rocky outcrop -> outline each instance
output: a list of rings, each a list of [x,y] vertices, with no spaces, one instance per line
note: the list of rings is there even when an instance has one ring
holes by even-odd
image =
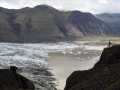
[[[16,74],[17,67],[13,66],[11,66],[9,71],[9,69],[1,69],[0,72],[0,90],[35,90],[35,86],[34,85],[30,80],[25,77],[24,77],[21,75],[17,73]]]
[[[120,90],[120,45],[114,45],[116,46],[109,47],[104,49],[101,55],[100,60],[96,63],[92,69],[83,71],[76,71],[71,74],[68,78],[66,82],[66,85],[64,90]]]

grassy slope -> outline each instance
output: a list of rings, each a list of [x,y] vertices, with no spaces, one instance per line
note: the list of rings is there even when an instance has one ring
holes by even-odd
[[[118,36],[120,36],[119,33],[120,29],[120,13],[101,13],[103,14],[99,14],[95,15],[96,17],[105,22],[109,24],[109,25],[113,27],[115,32],[118,33]]]
[[[41,40],[44,38],[49,39],[56,37],[64,37],[62,33],[61,33],[59,29],[55,24],[53,20],[56,17],[52,14],[56,14],[58,18],[61,18],[62,16],[57,10],[52,8],[52,7],[47,8],[49,7],[43,7],[43,9],[39,8],[40,7],[36,7],[34,8],[27,8],[19,10],[16,14],[17,18],[13,21],[16,23],[22,23],[21,26],[21,30],[22,30],[21,34],[20,34],[22,38],[24,38],[28,37],[30,39],[32,38],[38,40],[38,39]],[[31,25],[33,26],[29,29],[26,26],[26,24],[28,21],[30,25]],[[29,33],[24,33],[27,32],[28,32],[29,31]],[[53,9],[51,11],[51,8]],[[29,20],[30,18],[30,22]]]
[[[57,39],[66,38],[65,36],[58,26],[59,24],[61,27],[65,27],[67,36],[71,37],[75,36],[80,37],[78,36],[82,36],[82,33],[78,30],[71,24],[68,21],[69,15],[73,12],[71,11],[67,12],[61,11],[59,11],[49,6],[37,6],[34,8],[27,8],[21,9],[18,11],[17,12],[15,16],[17,16],[17,18],[13,21],[16,23],[22,23],[21,26],[22,33],[21,31],[20,36],[20,38],[25,39],[27,38],[28,41],[32,39],[35,40],[39,41],[44,40]],[[29,23],[32,27],[29,30],[26,26],[26,24],[28,21]],[[30,22],[29,20],[30,18]]]
[[[1,42],[4,38],[4,41],[13,41],[17,39],[16,34],[15,36],[13,32],[12,31],[12,30],[11,26],[10,26],[8,21],[6,20],[10,17],[9,16],[1,12],[0,13],[0,35],[1,37],[0,38]],[[8,38],[8,36],[9,36],[9,37]]]
[[[65,40],[66,38],[71,40],[73,38],[77,38],[84,37],[83,32],[87,33],[88,32],[92,34],[87,36],[90,36],[95,34],[99,31],[97,31],[99,28],[100,34],[101,32],[104,37],[105,35],[103,29],[107,31],[110,31],[107,26],[103,24],[104,25],[100,24],[103,22],[97,21],[92,15],[85,13],[81,13],[80,15],[80,12],[76,13],[76,15],[72,12],[74,11],[70,11],[64,12],[66,11],[60,11],[49,6],[45,5],[40,5],[33,8],[30,8],[28,7],[17,10],[8,9],[0,8],[0,28],[1,38],[3,38],[7,39],[7,37],[9,34],[12,41],[17,40],[17,38],[21,40],[19,41],[30,42],[49,41],[61,40]],[[79,15],[77,18],[77,14]],[[78,17],[80,18],[78,21]],[[71,17],[69,16],[74,15]],[[71,22],[70,20],[71,18]],[[9,19],[9,23],[8,21]],[[86,16],[87,15],[89,16]],[[82,17],[84,18],[81,18]],[[9,37],[8,38],[9,40]]]
[[[99,14],[95,15],[96,17],[109,24],[110,25],[115,26],[117,28],[118,27],[119,29],[120,25],[119,22],[120,24],[120,13],[112,13],[114,14],[110,13],[102,13],[104,14]]]

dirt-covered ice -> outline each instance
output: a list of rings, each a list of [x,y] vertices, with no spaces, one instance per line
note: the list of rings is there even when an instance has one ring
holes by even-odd
[[[48,69],[46,61],[47,58],[51,58],[48,55],[49,52],[61,52],[65,53],[68,52],[72,52],[72,49],[80,47],[81,46],[73,43],[58,42],[60,43],[44,43],[30,44],[25,44],[9,43],[0,43],[0,68],[8,68],[9,66],[13,66],[13,65],[18,67],[19,69],[19,71],[18,72],[30,79],[32,80],[36,87],[36,90],[55,90],[54,85],[51,81],[52,81],[55,79],[51,77],[52,74],[48,71],[47,71]]]
[[[45,43],[27,44],[9,43],[0,43],[0,68],[9,68],[9,66],[13,66],[13,65],[18,67],[19,68],[18,72],[33,81],[34,85],[35,83],[36,90],[56,90],[55,85],[55,84],[51,82],[55,80],[55,79],[51,77],[53,75],[49,71],[48,65],[46,61],[47,60],[51,57],[47,55],[49,54],[47,53],[54,52],[52,53],[57,52],[65,54],[67,53],[78,56],[75,58],[80,61],[85,61],[84,56],[85,55],[87,55],[90,49],[90,47],[88,46],[72,43],[60,42],[56,43]],[[91,53],[94,54],[96,54],[96,52]],[[74,49],[77,48],[77,50]],[[89,56],[88,58],[90,58]]]

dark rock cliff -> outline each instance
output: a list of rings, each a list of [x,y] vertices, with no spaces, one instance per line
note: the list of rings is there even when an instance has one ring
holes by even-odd
[[[120,90],[120,45],[114,45],[116,46],[109,47],[104,49],[101,55],[100,60],[96,63],[92,69],[83,71],[76,71],[71,74],[68,78],[66,82],[66,85],[64,90]]]
[[[9,68],[11,69],[10,70],[8,69],[1,69],[0,72],[0,90],[35,90],[35,86],[34,85],[30,80],[25,77],[24,77],[21,75],[17,73],[16,72],[17,68],[13,66]]]

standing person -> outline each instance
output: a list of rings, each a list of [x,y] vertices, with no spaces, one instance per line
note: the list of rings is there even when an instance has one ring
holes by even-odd
[[[111,45],[111,42],[109,40],[108,47],[112,46]]]

